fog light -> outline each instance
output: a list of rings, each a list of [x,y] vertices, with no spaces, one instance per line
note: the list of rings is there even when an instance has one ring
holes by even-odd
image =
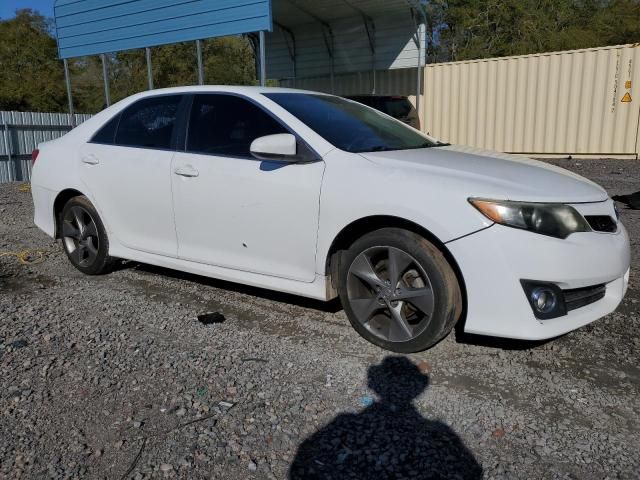
[[[546,287],[535,287],[531,293],[531,302],[535,309],[544,314],[547,314],[551,312],[556,308],[557,302],[557,298],[554,292],[550,289]]]
[[[563,292],[555,283],[527,280],[520,280],[529,303],[536,318],[542,320],[546,320],[566,315],[567,311]]]

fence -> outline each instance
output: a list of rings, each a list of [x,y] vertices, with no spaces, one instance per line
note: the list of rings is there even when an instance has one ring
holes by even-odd
[[[424,69],[423,91],[421,95],[421,124],[424,131],[443,141],[492,150],[543,157],[562,156],[640,158],[640,43],[619,46],[427,65]],[[415,69],[377,71],[377,94],[407,95],[415,101]],[[369,72],[335,76],[333,87],[335,94],[342,95],[371,93],[373,83]],[[296,79],[295,87],[331,92],[330,78]],[[281,86],[293,86],[292,80],[282,80]]]
[[[39,143],[55,139],[72,130],[69,114],[53,113],[23,112],[0,111],[0,183],[15,181],[29,181],[31,173],[31,153]],[[77,124],[86,121],[91,115],[76,114],[75,119]]]

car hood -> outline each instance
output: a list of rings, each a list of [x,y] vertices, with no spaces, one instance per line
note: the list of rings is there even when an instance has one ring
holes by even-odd
[[[467,197],[536,202],[565,203],[599,202],[608,199],[608,193],[600,186],[578,175],[558,167],[534,160],[511,155],[458,146],[446,146],[425,149],[362,153],[363,156],[374,163],[395,169],[406,169],[411,175],[421,172],[428,175],[433,181],[444,182],[452,187],[461,188]]]

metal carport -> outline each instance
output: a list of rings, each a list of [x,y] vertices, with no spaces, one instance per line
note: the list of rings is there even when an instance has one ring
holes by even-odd
[[[69,58],[92,55],[102,55],[106,105],[111,104],[105,54],[140,48],[146,49],[149,89],[153,88],[151,48],[155,46],[195,40],[199,84],[205,83],[200,40],[220,36],[246,34],[251,40],[257,57],[260,84],[265,85],[267,77],[293,79],[328,73],[332,79],[335,74],[362,71],[373,72],[370,93],[376,92],[375,72],[379,70],[423,66],[425,54],[425,19],[420,0],[56,0],[54,10],[60,58],[64,61],[70,113],[73,113],[71,81],[67,62]],[[420,106],[422,69],[417,68],[416,85],[416,109]]]

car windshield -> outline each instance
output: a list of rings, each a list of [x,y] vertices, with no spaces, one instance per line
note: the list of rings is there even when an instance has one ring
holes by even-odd
[[[342,150],[355,153],[412,149],[427,148],[442,145],[431,140],[416,130],[377,111],[355,102],[340,97],[318,94],[284,93],[263,94],[288,111],[333,145]]]
[[[407,117],[413,109],[411,102],[406,97],[380,96],[355,96],[345,97],[347,98],[371,107],[396,118]]]

